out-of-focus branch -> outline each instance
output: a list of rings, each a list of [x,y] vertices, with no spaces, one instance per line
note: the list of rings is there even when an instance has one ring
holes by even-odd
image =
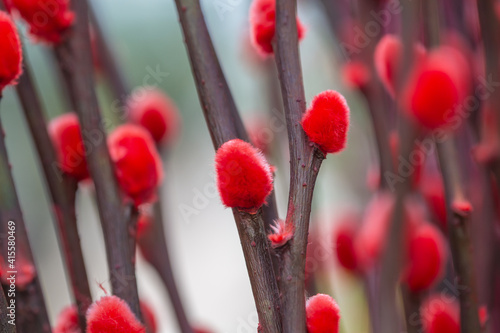
[[[86,0],[89,7],[89,15],[93,30],[93,35],[96,45],[96,51],[98,59],[105,77],[108,81],[114,96],[122,102],[125,100],[130,92],[129,86],[121,71],[119,70],[117,58],[113,56],[112,50],[110,48],[101,26],[99,18],[94,9],[94,6],[90,0]]]
[[[405,226],[405,209],[404,209],[406,197],[410,193],[412,185],[412,175],[409,177],[403,177],[404,181],[398,181],[391,190],[395,192],[395,196],[396,200],[388,235],[387,244],[383,254],[381,263],[380,296],[380,328],[376,331],[387,333],[395,333],[399,332],[400,319],[396,303],[396,291],[398,286],[401,269],[403,266],[403,233]],[[403,83],[409,73],[413,60],[413,44],[416,39],[415,33],[417,32],[418,4],[410,0],[401,1],[403,26],[402,37],[404,48],[404,54],[402,66],[399,70],[398,82]],[[417,130],[411,120],[400,109],[398,130],[400,141],[400,156],[406,161],[414,148],[414,144],[417,137]],[[400,97],[400,93],[399,88],[396,92],[396,100]],[[387,172],[384,177],[391,176]]]
[[[87,146],[86,155],[90,173],[95,185],[98,204],[98,208],[104,235],[109,269],[113,294],[126,301],[137,318],[142,318],[139,302],[135,271],[135,267],[130,257],[128,221],[133,215],[123,204],[122,196],[117,184],[112,163],[110,159],[106,141],[106,135],[102,123],[101,115],[94,89],[93,68],[91,54],[90,38],[88,26],[88,9],[86,1],[74,1],[72,5],[77,17],[75,26],[65,42],[57,47],[60,58],[60,64],[70,87],[75,103],[75,109],[78,115],[82,129],[83,140],[92,146],[90,150]]]
[[[151,264],[158,273],[169,294],[170,298],[180,329],[182,333],[191,333],[193,332],[184,309],[174,276],[170,259],[168,248],[165,237],[165,232],[163,222],[163,213],[160,199],[153,205],[153,214],[154,218],[152,227],[146,231],[142,237],[138,239],[142,254],[146,261]],[[160,193],[157,197],[160,198]]]
[[[446,141],[437,145],[437,150],[445,188],[448,216],[448,221],[449,237],[453,261],[458,283],[460,284],[460,295],[459,293],[460,305],[461,329],[464,332],[477,333],[481,331],[478,315],[478,305],[476,289],[475,270],[474,270],[472,249],[469,230],[470,219],[469,212],[462,210],[457,206],[461,204],[467,204],[463,182],[462,174],[453,136]]]
[[[232,139],[239,138],[248,141],[247,135],[226,81],[216,54],[204,19],[199,0],[175,0],[196,86],[207,125],[215,148],[218,149],[223,143]],[[269,245],[266,237],[262,238],[260,233],[251,234],[265,228],[262,219],[262,211],[251,217],[251,221],[242,213],[233,208],[233,214],[238,228],[252,288],[260,323],[264,332],[280,332],[281,325],[279,312],[280,304],[277,285],[272,266],[266,266],[270,261]],[[257,246],[252,246],[252,240]]]
[[[498,30],[500,27],[495,12],[495,1],[491,0],[479,0],[477,4],[485,57],[485,73],[490,77],[492,82],[498,82],[500,79],[500,70],[498,61],[500,54],[499,44],[500,42],[500,37]],[[495,177],[498,189],[500,189],[500,151],[498,151],[495,159],[491,162],[489,166]],[[497,129],[500,131],[500,92],[494,91],[492,95],[492,99],[491,103],[494,110],[496,110]]]
[[[1,332],[10,333],[16,333],[16,326],[9,323],[10,318],[7,313],[9,313],[7,308],[8,306],[4,291],[0,287],[0,316],[1,314],[0,323],[0,328]]]
[[[290,186],[287,217],[286,221],[294,225],[294,237],[281,253],[283,259],[280,283],[282,298],[282,305],[283,327],[284,332],[306,332],[305,309],[305,263],[312,198],[317,175],[322,162],[325,156],[315,146],[311,145],[301,125],[301,120],[306,108],[306,104],[298,44],[297,24],[296,20],[297,6],[296,0],[277,0],[276,5],[276,38],[274,46],[275,57],[279,75],[288,135],[290,158]]]
[[[78,232],[75,210],[75,195],[77,188],[75,180],[66,176],[58,169],[56,153],[48,133],[44,113],[33,82],[30,68],[24,56],[24,70],[16,89],[23,108],[24,113],[33,137],[33,141],[39,156],[51,198],[54,216],[59,234],[59,240],[62,246],[67,273],[70,280],[73,298],[78,310],[79,321],[81,329],[85,331],[86,323],[85,316],[88,308],[92,301],[90,289]]]
[[[14,274],[8,271],[16,271],[23,265],[29,265],[28,280],[22,289],[18,286],[15,291],[16,311],[15,321],[18,332],[51,333],[50,324],[42,290],[38,277],[37,271],[27,233],[11,172],[11,167],[9,163],[5,142],[5,137],[0,120],[0,160],[0,200],[0,250],[2,253],[1,258],[3,262],[3,266],[8,269],[4,274]],[[15,242],[15,254],[13,263],[8,261],[8,244],[9,230]],[[8,293],[10,284],[3,284],[4,292]],[[19,262],[23,259],[24,263]]]

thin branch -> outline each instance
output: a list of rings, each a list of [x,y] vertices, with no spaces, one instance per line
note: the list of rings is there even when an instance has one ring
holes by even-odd
[[[130,88],[119,68],[117,59],[114,56],[102,29],[99,18],[94,9],[94,5],[91,0],[86,0],[89,7],[89,14],[92,25],[96,46],[97,56],[102,69],[112,91],[114,96],[122,102],[126,99],[130,92]]]
[[[163,213],[159,199],[153,206],[153,210],[154,216],[152,228],[147,230],[143,236],[138,240],[142,254],[145,259],[158,273],[164,285],[168,292],[180,329],[181,333],[192,333],[193,331],[186,314],[181,299],[174,276],[167,244],[165,237],[165,233],[163,221]]]
[[[176,0],[176,4],[197,89],[200,101],[208,128],[215,148],[218,149],[223,143],[232,139],[239,138],[248,141],[248,139],[216,54],[204,19],[199,0]],[[270,263],[269,245],[266,237],[262,239],[258,238],[254,241],[262,241],[263,243],[256,243],[256,248],[247,242],[252,239],[251,235],[246,235],[241,230],[252,230],[245,226],[251,223],[245,220],[245,215],[233,208],[233,213],[239,232],[248,272],[260,321],[264,332],[280,332],[275,330],[280,327],[278,288],[272,267],[265,267],[268,257]],[[263,230],[263,223],[260,210],[251,220],[257,219],[262,226],[252,225],[253,230]],[[264,283],[260,280],[269,277],[273,276]],[[265,284],[265,295],[262,294],[261,289]],[[260,251],[254,253],[255,248]]]
[[[0,331],[6,333],[16,333],[16,327],[14,324],[10,324],[9,322],[10,318],[9,313],[8,306],[11,306],[7,302],[4,291],[1,287],[0,289],[0,317],[1,315],[0,322]]]
[[[92,299],[89,284],[78,232],[75,210],[75,196],[77,188],[77,184],[72,178],[65,176],[57,166],[57,156],[48,133],[44,113],[33,82],[30,68],[24,56],[24,70],[16,89],[23,108],[24,113],[33,137],[33,141],[39,156],[51,198],[54,216],[59,234],[59,241],[63,249],[66,271],[70,279],[73,298],[78,310],[80,328],[85,332],[86,324],[85,316]]]
[[[404,205],[406,197],[410,193],[412,185],[412,174],[408,177],[403,177],[403,181],[398,181],[390,190],[395,191],[395,205],[388,234],[387,245],[384,251],[381,262],[380,297],[380,322],[381,327],[377,328],[377,332],[391,333],[395,333],[399,332],[400,319],[396,303],[396,291],[398,286],[400,273],[403,266],[403,236],[405,216]],[[403,25],[402,38],[404,45],[404,60],[399,72],[398,82],[403,83],[407,76],[413,61],[413,44],[416,39],[415,35],[416,31],[418,12],[418,4],[410,0],[406,0],[401,3],[402,9],[402,19]],[[399,124],[398,129],[400,141],[400,155],[403,160],[407,160],[413,150],[418,131],[412,121],[400,110]],[[396,90],[396,100],[399,98],[400,92]],[[386,173],[383,177],[389,177],[391,173]]]
[[[288,246],[284,248],[282,255],[283,261],[280,284],[280,289],[283,295],[282,309],[284,332],[306,332],[305,309],[305,264],[312,199],[316,178],[324,156],[315,146],[311,145],[300,123],[306,107],[298,43],[296,15],[297,9],[297,0],[277,0],[276,5],[276,38],[274,48],[282,95],[288,134],[290,157],[290,184],[288,208],[286,221],[294,225],[294,236]]]
[[[456,274],[458,279],[459,289],[461,328],[463,332],[477,333],[481,331],[478,315],[478,304],[476,288],[475,269],[474,271],[472,247],[470,239],[470,218],[469,214],[454,208],[456,204],[466,202],[465,190],[462,184],[462,173],[459,162],[454,139],[452,137],[446,141],[437,144],[437,151],[445,188],[446,198],[448,213],[448,221],[449,237],[453,261]]]
[[[88,10],[86,1],[76,1],[72,3],[77,17],[75,26],[67,40],[58,46],[61,65],[75,100],[75,109],[78,115],[82,129],[82,136],[87,145],[86,155],[90,173],[94,182],[98,204],[98,208],[104,235],[110,276],[113,294],[126,301],[138,319],[142,317],[140,309],[134,263],[130,259],[128,220],[131,216],[122,201],[122,196],[117,184],[112,163],[110,159],[106,141],[106,136],[96,95],[94,90],[93,67],[90,51],[91,50],[87,16]]]
[[[20,260],[24,260],[26,264],[32,266],[33,270],[33,277],[22,290],[18,286],[15,291],[16,313],[16,326],[19,332],[47,333],[51,332],[50,324],[42,290],[38,277],[38,272],[34,261],[30,244],[12,176],[5,143],[5,137],[0,118],[0,182],[3,186],[0,186],[0,248],[4,265],[10,265],[7,255],[8,245],[9,227],[8,222],[12,220],[15,230],[14,236],[15,240],[14,272],[18,269]],[[10,286],[4,283],[3,287],[5,292],[8,293]]]

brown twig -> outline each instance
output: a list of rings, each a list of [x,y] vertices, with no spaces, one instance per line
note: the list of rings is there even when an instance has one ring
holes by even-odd
[[[448,216],[448,224],[450,245],[454,266],[458,281],[460,293],[459,295],[460,305],[461,328],[463,332],[477,333],[481,331],[478,315],[478,303],[477,298],[475,274],[472,257],[473,257],[470,239],[469,225],[470,217],[468,213],[455,208],[455,204],[467,202],[465,192],[462,183],[462,173],[453,137],[450,137],[448,140],[437,144],[437,151],[442,174],[445,188]]]
[[[75,197],[77,186],[75,180],[63,174],[57,165],[57,156],[48,133],[44,113],[33,82],[30,68],[24,56],[24,70],[16,89],[38,153],[51,198],[54,216],[59,234],[59,240],[62,246],[67,271],[71,284],[73,298],[78,310],[80,328],[85,332],[86,325],[85,314],[92,301],[90,289],[78,232],[75,210]]]
[[[297,4],[296,0],[278,0],[276,4],[276,37],[274,47],[275,55],[280,81],[288,135],[290,156],[290,188],[286,222],[294,225],[294,237],[284,249],[282,254],[283,262],[280,284],[283,296],[282,301],[283,328],[285,332],[306,332],[305,309],[305,263],[312,198],[317,175],[325,155],[310,143],[300,124],[306,105],[298,45],[297,24],[296,20]]]
[[[199,0],[176,0],[176,4],[197,89],[200,101],[208,128],[215,148],[218,149],[223,143],[232,139],[239,138],[248,141],[247,135],[240,118],[214,49],[201,9]],[[269,256],[269,246],[266,238],[257,240],[262,240],[262,244],[257,243],[255,248],[247,243],[251,235],[245,235],[240,231],[240,237],[247,264],[247,268],[261,325],[264,332],[280,332],[276,330],[280,325],[278,290],[272,266],[268,267],[263,266],[268,260],[263,256]],[[242,229],[246,223],[243,219],[244,215],[233,208],[233,214],[239,230],[252,230],[247,228]],[[258,289],[264,285],[273,292],[264,297]],[[249,261],[255,254],[254,249],[259,249],[257,262]],[[251,219],[257,219],[259,223],[263,223],[260,212]],[[273,275],[273,279],[269,279],[264,282],[260,279]],[[260,263],[255,266],[256,262]]]
[[[77,16],[75,25],[67,40],[57,47],[61,65],[75,101],[75,109],[78,115],[82,129],[83,140],[91,145],[91,149],[87,148],[86,155],[90,173],[94,182],[98,204],[98,208],[104,235],[111,282],[113,294],[125,300],[138,318],[142,318],[139,301],[135,271],[135,267],[130,257],[128,224],[127,219],[131,217],[123,203],[122,196],[117,184],[112,163],[110,159],[106,141],[106,136],[96,95],[94,89],[93,68],[90,50],[90,39],[88,25],[88,10],[86,1],[76,1],[71,3]]]
[[[51,329],[43,294],[38,277],[37,271],[27,233],[11,172],[11,167],[9,163],[5,142],[5,137],[0,118],[0,182],[3,186],[0,186],[0,248],[4,265],[11,270],[15,271],[19,268],[18,264],[20,260],[25,260],[26,264],[32,266],[34,270],[34,275],[32,280],[22,290],[18,287],[15,291],[16,316],[15,318],[18,332],[50,333]],[[15,243],[15,250],[14,263],[15,267],[11,267],[7,257],[9,229],[8,222],[13,220],[15,231],[14,235]],[[4,292],[8,293],[10,286],[7,284],[3,284]],[[12,274],[7,271],[6,274]]]
[[[408,177],[404,177],[398,173],[398,177],[402,177],[402,181],[397,181],[388,188],[395,193],[396,200],[388,235],[387,244],[382,257],[381,264],[380,295],[381,295],[380,314],[380,328],[376,331],[387,333],[394,333],[398,332],[400,323],[395,299],[401,270],[403,266],[403,239],[402,235],[405,227],[405,211],[404,207],[405,199],[411,190],[412,184],[412,174]],[[398,82],[403,83],[408,75],[413,59],[413,44],[416,39],[415,35],[417,23],[416,19],[418,16],[418,4],[410,0],[401,1],[402,11],[402,19],[403,25],[402,38],[404,45],[404,60],[402,65],[399,69]],[[399,123],[398,129],[400,141],[400,156],[406,161],[414,148],[414,144],[418,131],[412,121],[405,116],[404,112],[400,112]],[[400,91],[396,90],[396,101],[399,97]],[[390,177],[391,173],[386,173],[383,177]]]
[[[1,315],[0,322],[0,330],[1,332],[10,333],[16,333],[16,326],[13,324],[9,323],[10,318],[8,315],[9,312],[8,307],[9,306],[6,299],[5,295],[4,290],[0,288],[0,317]]]
[[[93,35],[95,39],[97,55],[103,72],[105,77],[108,81],[113,94],[120,102],[124,102],[130,92],[130,88],[118,66],[118,60],[114,57],[111,49],[102,29],[99,18],[94,9],[94,6],[90,0],[86,0],[89,7],[89,14],[93,30]]]
[[[491,0],[482,0],[477,2],[479,19],[481,28],[481,32],[483,43],[485,59],[485,71],[494,83],[500,81],[500,70],[498,62],[500,51],[499,45],[500,41],[500,36],[497,31],[500,27],[495,13],[495,3]],[[496,180],[497,188],[500,189],[500,151],[498,151],[497,156],[489,165],[490,170],[494,175]],[[500,131],[500,94],[497,90],[492,95],[492,102],[493,109],[497,111],[496,115],[497,127]]]
[[[153,206],[153,216],[154,216],[152,228],[148,229],[138,240],[141,252],[146,261],[152,265],[159,275],[164,285],[168,292],[180,329],[181,333],[192,333],[193,331],[186,314],[181,299],[174,276],[167,244],[165,237],[165,233],[163,221],[163,211],[159,200]]]

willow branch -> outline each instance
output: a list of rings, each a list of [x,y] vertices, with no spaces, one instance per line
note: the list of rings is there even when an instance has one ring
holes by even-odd
[[[223,143],[232,139],[238,138],[248,141],[246,133],[216,54],[204,19],[199,0],[175,0],[192,70],[200,101],[214,147],[218,149]],[[278,289],[272,266],[268,267],[260,266],[265,264],[267,260],[264,256],[269,256],[269,245],[266,237],[264,244],[257,244],[259,261],[248,261],[255,255],[253,247],[247,243],[251,235],[244,236],[240,230],[240,237],[258,314],[264,332],[280,332],[275,329],[280,326]],[[233,208],[233,213],[239,231],[246,223],[239,211]],[[264,298],[259,289],[263,284],[261,279],[270,275],[274,277],[265,283],[270,293]],[[257,218],[264,228],[260,210],[253,218]]]
[[[437,151],[444,183],[448,213],[448,223],[450,246],[455,270],[460,288],[459,289],[461,328],[463,332],[467,332],[476,333],[481,331],[478,315],[478,305],[475,274],[473,262],[473,256],[470,238],[470,217],[468,213],[456,209],[456,204],[467,202],[463,185],[462,174],[454,140],[455,139],[451,138],[446,141],[437,144]]]
[[[12,324],[8,324],[10,319],[8,315],[9,312],[8,307],[11,304],[8,304],[3,289],[0,288],[0,317],[1,315],[0,322],[0,330],[1,332],[10,333],[16,333],[16,326]]]
[[[80,327],[84,332],[86,325],[85,315],[92,299],[85,265],[78,232],[75,210],[75,196],[77,188],[77,184],[72,178],[65,176],[57,166],[57,156],[48,133],[44,113],[31,76],[31,71],[25,57],[23,73],[16,88],[38,154],[48,187],[52,203],[53,212],[59,234],[59,241],[63,249],[66,271],[70,280],[73,299],[77,307]]]
[[[297,6],[296,0],[278,0],[276,4],[276,39],[274,47],[276,63],[278,70],[288,134],[290,158],[290,185],[287,218],[287,223],[293,223],[295,232],[293,237],[288,246],[284,248],[282,255],[283,261],[280,284],[283,296],[282,305],[284,332],[305,332],[305,287],[304,283],[306,251],[308,240],[309,223],[313,193],[317,175],[325,155],[315,147],[311,145],[300,123],[306,107],[298,43],[296,16]]]
[[[387,333],[398,333],[400,320],[396,303],[396,292],[398,285],[400,273],[403,266],[403,236],[405,216],[404,205],[407,195],[411,192],[412,176],[406,177],[399,175],[403,181],[398,181],[389,189],[394,191],[396,200],[388,236],[387,245],[383,254],[381,263],[380,296],[381,294],[380,318],[379,322],[381,326],[377,331]],[[416,19],[418,16],[418,4],[410,0],[406,0],[401,3],[403,9],[402,14],[403,29],[402,38],[404,45],[404,59],[398,79],[400,83],[404,82],[411,67],[413,59],[413,43],[416,39],[415,35],[417,23]],[[414,148],[414,143],[417,137],[417,129],[410,119],[400,110],[399,124],[398,129],[400,141],[400,156],[406,161]],[[383,177],[390,177],[391,173],[387,172]],[[397,100],[401,92],[396,91]]]
[[[22,260],[28,265],[32,266],[34,276],[27,284],[25,288],[16,287],[15,294],[15,300],[16,308],[15,319],[18,332],[50,333],[51,329],[43,294],[38,275],[25,225],[12,176],[5,143],[5,138],[2,125],[0,120],[0,156],[0,194],[0,244],[1,256],[4,264],[9,270],[16,271],[20,266],[18,261]],[[15,246],[14,267],[8,266],[9,264],[7,253],[8,251],[9,221],[12,221],[15,229]],[[10,288],[8,284],[3,284],[4,292],[8,293]],[[8,271],[4,274],[14,274]]]
[[[102,29],[99,18],[94,9],[94,6],[90,0],[86,0],[89,7],[89,14],[92,26],[97,49],[97,55],[105,77],[108,81],[113,94],[121,103],[126,99],[130,92],[130,88],[118,66],[118,61],[113,55]]]
[[[90,51],[91,50],[87,16],[88,10],[86,1],[76,1],[72,3],[77,17],[74,29],[69,37],[62,45],[58,46],[59,54],[63,56],[60,62],[75,100],[75,109],[78,115],[82,129],[83,140],[88,144],[86,154],[90,174],[94,182],[100,218],[106,245],[107,259],[113,294],[125,300],[138,318],[142,318],[140,310],[136,278],[134,265],[130,257],[128,223],[129,215],[126,208],[123,204],[122,196],[117,184],[112,163],[110,159],[106,141],[106,136],[96,95],[94,90],[93,67]]]
[[[497,30],[500,28],[495,12],[495,1],[489,0],[478,0],[477,4],[485,57],[485,71],[492,79],[492,81],[497,82],[500,80],[500,70],[498,62],[500,54],[499,44],[500,42],[500,37]],[[497,186],[500,190],[500,151],[498,151],[496,157],[493,162],[490,163],[489,168],[494,175],[496,180]],[[497,128],[500,132],[500,92],[494,91],[492,95],[492,108],[497,111],[496,117],[497,121]]]
[[[148,263],[152,265],[159,275],[169,295],[177,320],[181,333],[192,333],[193,331],[186,314],[177,286],[174,276],[168,248],[165,237],[165,233],[163,221],[163,212],[161,207],[160,200],[153,205],[153,211],[154,217],[152,227],[145,232],[138,240],[143,257]]]

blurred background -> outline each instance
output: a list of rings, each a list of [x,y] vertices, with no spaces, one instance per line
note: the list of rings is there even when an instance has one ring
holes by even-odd
[[[216,191],[214,176],[214,150],[205,124],[191,72],[173,0],[93,0],[94,6],[109,44],[130,86],[139,87],[145,83],[159,87],[175,101],[182,115],[182,129],[178,140],[164,156],[166,177],[163,185],[166,232],[179,289],[192,322],[217,332],[256,332],[257,318],[242,252],[231,211],[223,207]],[[319,2],[301,1],[298,15],[307,28],[307,35],[300,45],[306,95],[309,102],[315,94],[327,89],[338,90],[346,96],[351,109],[351,123],[347,149],[338,155],[328,157],[321,170],[314,197],[313,228],[320,228],[319,249],[313,253],[309,268],[324,267],[331,271],[334,266],[329,234],[336,217],[344,210],[362,208],[370,196],[366,184],[367,171],[374,158],[372,132],[362,99],[341,84],[337,55],[338,50]],[[48,200],[38,160],[14,88],[7,88],[2,103],[2,113],[10,161],[51,318],[55,320],[62,308],[69,304],[70,298]],[[271,106],[268,102],[265,80],[267,71],[248,44],[248,0],[201,0],[205,16],[217,52],[227,79],[243,119],[251,119],[257,115],[272,115],[274,123],[285,125],[278,106]],[[90,196],[91,188],[81,185],[77,200],[77,213],[81,239],[94,299],[104,295],[98,284],[110,291],[102,234],[95,206]],[[336,297],[343,312],[342,330],[352,332],[368,332],[361,284],[337,271],[325,280],[319,290]],[[27,57],[35,73],[37,85],[49,118],[65,112],[51,54],[46,46],[32,43],[22,27]],[[152,305],[160,322],[161,332],[176,332],[177,328],[167,295],[153,270],[139,257],[137,269],[139,289],[143,300]],[[288,164],[285,140],[281,158],[270,157],[270,162],[277,166],[276,187],[280,216],[285,217],[288,188]],[[96,80],[103,116],[112,118],[111,110],[116,105],[105,82],[97,75]],[[262,127],[266,134],[286,140],[286,127],[268,124]]]

